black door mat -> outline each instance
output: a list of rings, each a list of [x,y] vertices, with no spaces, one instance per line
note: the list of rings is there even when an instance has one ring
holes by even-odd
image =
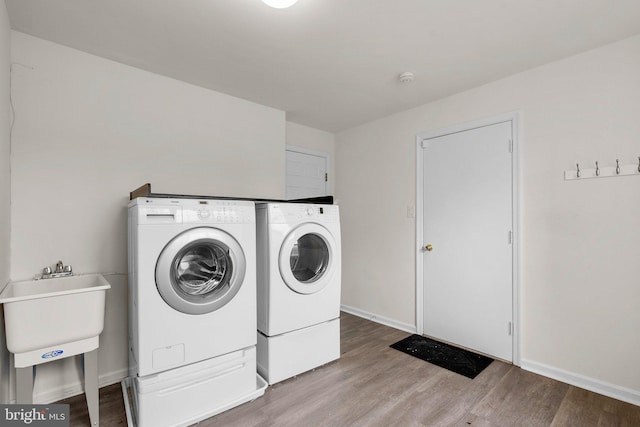
[[[406,338],[391,345],[390,347],[428,362],[462,375],[467,377],[473,379],[493,361],[493,359],[462,349],[415,334]]]

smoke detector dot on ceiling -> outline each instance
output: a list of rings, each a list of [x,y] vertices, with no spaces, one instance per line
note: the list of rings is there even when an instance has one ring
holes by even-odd
[[[415,75],[411,72],[404,72],[400,74],[399,73],[398,80],[402,83],[408,83],[414,81],[415,77]]]

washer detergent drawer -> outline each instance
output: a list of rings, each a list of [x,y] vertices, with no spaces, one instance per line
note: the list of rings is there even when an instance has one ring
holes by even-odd
[[[137,427],[186,426],[225,410],[232,403],[256,390],[256,347],[250,347],[245,349],[207,360],[145,377],[135,378],[134,385],[137,401]]]

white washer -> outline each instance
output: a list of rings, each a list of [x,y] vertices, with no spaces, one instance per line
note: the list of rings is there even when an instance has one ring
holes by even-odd
[[[266,203],[256,205],[258,265],[258,371],[271,385],[339,358],[340,354],[340,336],[339,325],[341,278],[341,238],[338,205],[324,205],[284,203]]]
[[[138,426],[180,425],[202,418],[256,390],[256,268],[255,203],[246,201],[152,198],[138,198],[129,203],[129,262],[130,300],[129,305],[130,373],[136,393]],[[204,405],[190,405],[195,401],[202,401]],[[217,392],[222,384],[226,393]]]

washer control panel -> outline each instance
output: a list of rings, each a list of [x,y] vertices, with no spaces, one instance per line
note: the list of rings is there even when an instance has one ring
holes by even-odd
[[[203,200],[198,207],[188,208],[183,208],[183,223],[197,223],[201,222],[208,223],[240,223],[255,222],[255,208],[252,202],[231,201]]]
[[[138,198],[136,203],[138,207],[138,223],[181,223],[186,224],[255,223],[255,205],[252,201],[180,199],[146,198]]]

